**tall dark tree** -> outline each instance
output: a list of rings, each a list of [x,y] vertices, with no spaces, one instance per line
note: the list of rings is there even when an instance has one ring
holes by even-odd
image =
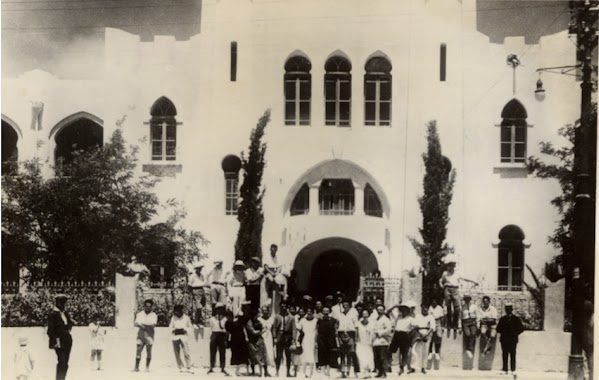
[[[240,188],[240,195],[241,199],[238,210],[238,219],[240,223],[238,234],[235,246],[235,259],[246,261],[253,257],[262,257],[262,246],[261,242],[264,218],[263,209],[263,198],[266,190],[262,187],[262,178],[266,162],[265,157],[267,146],[262,140],[267,125],[270,120],[270,110],[267,110],[259,120],[256,126],[251,133],[249,151],[247,158],[243,151],[241,155],[243,174],[243,182]]]
[[[552,262],[563,265],[563,273],[571,273],[572,254],[575,247],[573,237],[576,175],[573,170],[574,162],[574,146],[575,134],[580,124],[580,119],[573,125],[566,125],[558,130],[559,136],[563,138],[564,146],[557,147],[549,142],[540,142],[540,154],[546,155],[546,160],[533,156],[529,157],[527,165],[530,173],[540,178],[557,180],[561,188],[561,193],[551,200],[551,204],[556,207],[560,215],[559,224],[548,240],[554,247],[560,250],[561,254]],[[585,282],[585,295],[589,300],[593,300],[595,258],[594,254],[584,258],[583,266],[581,266],[582,276]],[[592,128],[592,135],[588,142],[592,144],[590,162],[591,185],[593,190],[590,194],[593,200],[593,207],[595,207],[596,169],[596,155],[597,143],[596,128]],[[547,265],[545,271],[547,277],[552,280],[556,280],[560,277],[552,265]],[[591,125],[597,126],[597,104],[594,104],[591,119]],[[594,225],[588,230],[595,231]],[[594,235],[588,238],[594,241]]]
[[[172,274],[178,269],[183,270],[184,264],[202,256],[201,247],[206,242],[199,232],[189,231],[180,225],[185,214],[173,200],[163,206],[153,191],[158,178],[145,175],[139,176],[137,170],[136,147],[126,148],[121,129],[117,128],[105,146],[74,152],[72,161],[64,165],[63,172],[69,176],[59,175],[46,178],[41,171],[42,164],[35,160],[22,162],[16,174],[2,177],[2,228],[3,246],[11,246],[15,261],[28,269],[32,280],[83,280],[98,279],[113,280],[116,272],[124,273],[133,255],[138,262],[149,266],[153,264],[166,265]],[[158,214],[158,209],[163,207],[169,216],[166,222],[157,224],[152,221]],[[172,254],[169,264],[164,263],[165,252]]]
[[[423,279],[424,297],[441,297],[438,283],[443,271],[443,259],[452,248],[445,242],[447,231],[447,225],[450,219],[449,214],[449,207],[451,203],[456,175],[455,170],[452,170],[450,160],[442,154],[441,144],[437,130],[436,121],[432,121],[427,124],[427,139],[428,145],[427,152],[422,155],[425,167],[425,174],[423,182],[423,189],[424,193],[418,200],[422,216],[422,227],[418,229],[422,239],[408,237],[420,258],[424,273]]]

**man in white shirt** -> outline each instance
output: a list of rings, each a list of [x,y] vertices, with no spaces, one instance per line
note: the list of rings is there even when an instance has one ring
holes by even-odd
[[[191,373],[191,361],[189,351],[188,336],[192,328],[191,321],[189,317],[183,312],[183,305],[178,304],[174,306],[173,313],[169,326],[172,336],[172,342],[175,356],[178,368],[182,373],[184,364],[180,356],[182,350],[185,362],[186,370]]]
[[[426,374],[425,366],[427,347],[430,341],[430,338],[436,326],[436,322],[433,316],[428,313],[429,306],[424,304],[421,307],[421,313],[416,315],[413,321],[415,336],[412,348],[412,359],[411,357],[412,368],[409,372],[414,372],[420,369],[423,374]]]
[[[207,281],[210,286],[211,290],[211,296],[212,304],[221,303],[226,304],[227,300],[227,295],[225,279],[225,274],[222,266],[224,261],[218,260],[214,262],[214,267],[207,277]]]
[[[246,298],[251,304],[251,309],[256,312],[260,306],[260,288],[262,279],[264,275],[264,270],[261,266],[261,260],[257,257],[252,257],[249,264],[249,268],[247,268],[245,272],[246,280]]]
[[[389,367],[388,356],[390,340],[393,328],[389,319],[385,314],[385,309],[383,305],[378,305],[376,308],[376,312],[378,317],[374,323],[373,326],[374,335],[373,348],[375,367],[378,373],[376,377],[379,378],[386,378],[387,367]]]
[[[497,328],[497,320],[498,314],[496,308],[490,304],[490,296],[483,296],[482,300],[482,304],[477,313],[477,317],[481,334],[482,337],[486,335],[487,339],[486,344],[482,352],[486,355],[491,348],[494,340],[496,339],[497,333],[496,326]]]
[[[413,302],[409,301],[399,306],[400,315],[398,317],[395,323],[395,332],[390,347],[390,352],[393,353],[399,349],[399,356],[400,370],[399,375],[404,374],[404,369],[406,365],[411,372],[411,368],[409,358],[409,353],[411,344],[410,339],[410,333],[414,326],[414,319],[411,315],[411,311]]]
[[[443,322],[445,314],[445,310],[442,306],[438,304],[437,299],[433,298],[429,309],[429,313],[435,320],[435,330],[431,338],[431,343],[429,347],[429,352],[428,359],[431,360],[434,354],[436,361],[440,360],[440,350],[442,341],[443,331]]]
[[[194,302],[195,310],[201,309],[204,306],[201,304],[204,293],[204,287],[207,286],[206,279],[202,271],[204,265],[198,263],[194,265],[194,272],[188,276],[188,285],[191,289],[192,294]]]
[[[141,357],[144,346],[146,347],[146,371],[149,371],[149,368],[152,356],[152,349],[154,341],[154,332],[157,321],[157,315],[152,310],[154,302],[149,299],[144,302],[144,310],[137,313],[134,326],[138,327],[136,361],[134,371],[139,373],[139,366],[141,359]]]
[[[357,327],[357,320],[352,312],[350,314],[350,303],[347,301],[342,301],[342,311],[337,314],[338,315],[333,317],[338,320],[339,325],[337,331],[338,335],[341,366],[342,378],[347,378],[349,374],[349,368],[351,367],[355,352],[355,339]]]

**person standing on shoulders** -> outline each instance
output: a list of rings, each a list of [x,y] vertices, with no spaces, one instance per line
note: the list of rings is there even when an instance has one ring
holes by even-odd
[[[227,296],[225,278],[225,274],[223,270],[223,260],[218,260],[214,262],[214,267],[207,277],[207,281],[210,286],[212,304],[214,305],[218,303],[226,304],[227,300]]]
[[[505,303],[505,315],[500,318],[497,327],[497,331],[500,335],[500,340],[502,351],[502,357],[503,361],[502,374],[508,374],[508,356],[510,359],[510,368],[514,376],[516,373],[516,349],[518,341],[518,337],[524,330],[521,319],[517,316],[513,314],[513,303]]]
[[[373,325],[374,338],[373,345],[375,370],[376,369],[378,373],[375,377],[380,378],[387,378],[387,370],[390,365],[388,362],[389,356],[389,346],[393,329],[391,322],[385,313],[385,309],[383,305],[377,305],[376,310],[378,317]]]
[[[144,302],[144,309],[137,314],[134,326],[138,327],[136,359],[135,364],[134,372],[139,372],[139,366],[143,349],[146,346],[146,372],[149,372],[149,369],[152,357],[152,349],[154,341],[155,326],[157,325],[157,315],[152,310],[154,302],[149,299]]]
[[[444,289],[445,303],[447,310],[447,333],[449,338],[450,331],[453,329],[454,333],[454,339],[456,339],[459,326],[460,312],[460,297],[459,292],[460,282],[465,281],[477,285],[478,283],[460,276],[456,270],[456,259],[451,255],[445,256],[445,261],[447,268],[443,273],[439,281],[440,286]]]
[[[65,310],[67,299],[67,295],[57,295],[55,298],[55,306],[50,313],[48,317],[48,325],[47,334],[49,337],[49,348],[55,350],[57,357],[56,376],[56,380],[62,380],[66,379],[66,375],[69,367],[69,359],[73,341],[70,332],[73,326],[73,322],[68,314]]]

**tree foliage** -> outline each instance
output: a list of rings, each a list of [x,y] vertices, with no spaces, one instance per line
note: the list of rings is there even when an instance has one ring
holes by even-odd
[[[263,208],[263,198],[266,190],[261,186],[264,169],[266,162],[265,157],[267,146],[262,140],[267,125],[270,120],[270,110],[267,110],[259,120],[256,126],[251,133],[249,151],[247,158],[242,151],[241,157],[243,173],[243,182],[240,188],[240,197],[241,199],[238,210],[238,219],[240,224],[237,238],[235,246],[235,259],[246,261],[253,257],[262,257],[262,232],[264,219]]]
[[[432,290],[436,288],[443,271],[443,257],[453,249],[445,241],[447,233],[447,225],[450,219],[449,214],[449,207],[451,203],[456,175],[455,170],[452,170],[450,161],[442,153],[441,144],[437,130],[436,121],[432,121],[427,124],[427,139],[428,145],[427,152],[422,155],[425,168],[425,174],[423,182],[423,189],[424,193],[418,200],[422,216],[422,226],[419,230],[421,241],[413,237],[409,238],[421,260],[421,264],[424,270],[423,283],[425,289],[433,291],[434,296],[439,296]]]
[[[16,256],[16,261],[27,268],[33,280],[61,280],[102,279],[113,280],[115,272],[124,272],[134,255],[138,262],[147,265],[156,264],[170,267],[171,273],[202,254],[200,247],[207,242],[199,232],[185,230],[180,223],[186,214],[173,199],[162,205],[153,190],[158,178],[137,174],[137,147],[126,148],[120,125],[104,146],[75,152],[72,161],[63,165],[62,174],[46,179],[42,173],[42,163],[35,159],[21,163],[17,174],[2,176],[2,229],[3,243],[17,248],[10,251]],[[153,223],[161,207],[169,218],[163,223]]]
[[[550,142],[540,142],[540,153],[546,156],[542,158],[533,156],[529,157],[527,164],[529,172],[539,178],[557,180],[561,189],[561,193],[552,199],[551,203],[558,211],[560,215],[560,221],[553,234],[548,237],[548,241],[563,253],[551,263],[558,263],[564,266],[563,273],[570,273],[572,260],[568,259],[572,256],[575,247],[573,235],[576,175],[574,171],[574,153],[575,134],[580,125],[580,119],[573,125],[566,125],[558,130],[558,135],[563,139],[564,145],[557,147]],[[597,138],[596,134],[597,116],[597,105],[594,104],[591,120],[592,134],[587,142],[593,145],[588,151],[592,152],[589,161],[591,165],[590,170],[591,195],[594,206],[595,202],[596,176],[596,160]],[[582,273],[587,282],[587,289],[591,290],[593,286],[594,272],[594,255],[585,258],[582,268]],[[552,266],[546,266],[545,272],[547,277],[553,280],[557,279],[556,272]],[[594,226],[590,230],[595,231]]]

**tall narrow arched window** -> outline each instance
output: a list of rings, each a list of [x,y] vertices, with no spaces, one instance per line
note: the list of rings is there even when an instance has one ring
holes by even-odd
[[[379,198],[377,194],[374,189],[369,185],[371,184],[366,184],[364,191],[364,211],[366,215],[378,217],[382,217],[383,212],[381,203]]]
[[[309,210],[309,186],[305,183],[299,190],[295,196],[291,204],[290,211],[290,216],[300,215],[304,215],[308,214]]]
[[[151,131],[151,158],[155,161],[176,161],[177,136],[177,123],[175,117],[177,113],[175,106],[167,97],[161,97],[152,105],[150,113],[151,115],[150,125]]]
[[[287,61],[285,65],[284,85],[285,103],[285,125],[310,125],[311,86],[311,63],[307,58],[300,56],[294,56]]]
[[[355,189],[351,179],[322,179],[319,191],[319,199],[320,215],[353,215],[355,202]]]
[[[525,237],[523,231],[517,226],[513,225],[509,225],[502,228],[499,233],[500,242],[498,246],[498,290],[522,290],[524,260],[524,245],[523,241]]]
[[[526,159],[527,141],[527,112],[522,103],[516,99],[512,99],[503,109],[501,115],[502,120],[501,125],[501,163],[525,163]]]
[[[349,127],[351,120],[351,63],[345,58],[338,56],[334,56],[327,61],[325,65],[325,124],[328,125],[343,127]]]
[[[392,80],[391,71],[392,67],[389,61],[382,57],[373,57],[366,62],[365,69],[366,73],[364,79],[365,107],[365,126],[387,126],[391,125],[391,88]]]
[[[240,158],[234,155],[227,155],[222,162],[222,169],[224,173],[225,187],[225,215],[237,215],[239,196],[239,174],[242,164]]]

